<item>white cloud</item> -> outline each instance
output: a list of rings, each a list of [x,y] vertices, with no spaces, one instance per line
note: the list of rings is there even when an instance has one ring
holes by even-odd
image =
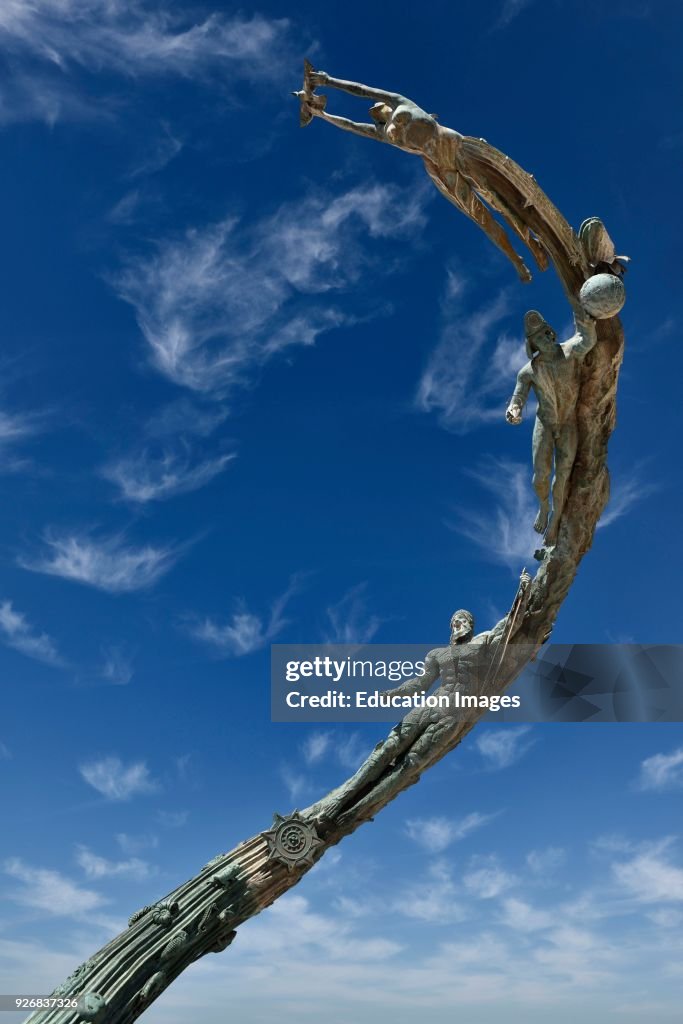
[[[530,726],[524,725],[515,727],[503,726],[495,730],[488,730],[477,736],[476,747],[486,762],[488,767],[494,770],[506,768],[518,761],[530,747],[533,741],[529,738]]]
[[[8,746],[4,743],[0,741],[0,760],[8,760],[12,759],[12,755],[11,751]]]
[[[382,619],[368,611],[366,596],[367,584],[364,582],[348,590],[338,602],[325,610],[333,631],[325,637],[325,643],[354,644],[361,644],[370,643],[382,624]]]
[[[492,899],[498,897],[517,884],[517,878],[501,868],[495,857],[478,857],[473,860],[472,867],[463,877],[464,886],[469,893],[478,899]]]
[[[522,12],[533,3],[533,0],[504,0],[499,16],[495,25],[496,28],[505,28]]]
[[[618,478],[612,482],[609,502],[601,518],[597,524],[597,528],[605,528],[627,513],[633,505],[654,493],[658,489],[656,484],[644,479],[645,470],[643,464],[632,466],[629,476]]]
[[[394,909],[405,916],[426,922],[442,923],[462,920],[465,915],[462,905],[458,900],[461,895],[460,887],[454,883],[449,865],[439,860],[430,864],[426,873],[422,872],[416,881],[403,891],[394,905]]]
[[[503,901],[503,907],[502,922],[508,927],[515,931],[532,932],[552,927],[556,924],[556,915],[549,911],[536,909],[523,900],[515,897],[509,897]]]
[[[7,467],[12,468],[12,463],[7,464],[7,454],[9,449],[26,438],[37,433],[40,429],[38,417],[25,414],[10,413],[6,411],[0,410],[0,470]]]
[[[643,790],[663,790],[683,787],[683,746],[668,754],[660,753],[645,759],[641,764],[639,783],[639,788]]]
[[[482,308],[468,313],[459,299],[465,288],[459,279],[449,272],[442,307],[440,338],[428,361],[419,384],[416,399],[418,407],[427,412],[437,412],[441,426],[455,433],[463,434],[485,423],[499,422],[505,426],[505,401],[513,392],[517,373],[527,360],[523,340],[498,333],[498,325],[513,311],[508,291],[502,291]],[[454,279],[459,285],[454,289]]]
[[[566,856],[565,851],[561,848],[549,846],[545,848],[537,850],[532,850],[527,854],[526,861],[528,866],[534,874],[541,876],[550,876],[565,862]]]
[[[337,759],[342,766],[348,769],[356,769],[369,753],[368,744],[368,740],[358,733],[351,733],[351,734],[340,737],[335,745],[334,750]]]
[[[671,903],[683,901],[683,868],[670,863],[664,855],[670,844],[669,839],[659,843],[644,847],[632,859],[614,864],[612,869],[617,882],[640,903]]]
[[[100,677],[112,685],[127,685],[133,677],[132,660],[121,647],[113,646],[103,650],[104,660],[100,670]]]
[[[128,544],[122,535],[115,535],[96,540],[86,535],[48,535],[45,540],[52,556],[33,562],[20,560],[19,564],[30,571],[57,576],[113,593],[120,593],[134,591],[152,586],[162,576],[171,569],[178,556],[178,548],[153,546],[135,547]]]
[[[9,647],[18,651],[26,656],[53,666],[64,664],[53,641],[47,634],[35,632],[23,614],[15,610],[11,601],[5,600],[0,605],[0,640]]]
[[[307,737],[302,746],[302,751],[304,759],[308,764],[314,763],[324,759],[332,744],[332,735],[328,732],[315,732]]]
[[[189,815],[188,811],[165,811],[161,810],[156,813],[156,820],[163,828],[179,828],[184,826],[187,822]]]
[[[213,647],[222,654],[230,656],[241,656],[249,654],[266,646],[288,625],[288,621],[284,616],[285,609],[290,600],[300,589],[301,576],[294,576],[286,590],[274,601],[267,619],[253,613],[248,610],[243,602],[239,603],[238,609],[227,623],[218,623],[211,619],[207,619],[191,629],[192,635],[197,639]]]
[[[495,503],[491,510],[458,508],[456,520],[448,523],[449,527],[477,545],[487,559],[507,566],[516,573],[532,559],[534,550],[540,543],[538,534],[532,529],[537,507],[531,484],[531,459],[527,466],[500,459],[486,458],[477,470],[469,470],[467,474],[474,479],[494,497]]]
[[[150,877],[154,872],[147,862],[134,856],[127,861],[111,861],[94,853],[87,847],[80,844],[77,848],[76,860],[88,879],[98,879],[116,876],[122,876],[138,881],[144,880]]]
[[[295,770],[290,766],[285,764],[280,767],[280,776],[287,790],[289,798],[296,804],[301,797],[310,791],[311,787],[311,780],[304,774]]]
[[[477,545],[484,557],[493,562],[505,565],[517,572],[532,559],[534,550],[540,545],[539,535],[532,529],[538,506],[531,484],[533,471],[530,444],[528,463],[523,464],[489,456],[484,457],[478,467],[464,471],[493,497],[494,503],[490,509],[458,507],[455,518],[446,522],[449,527]],[[642,481],[640,472],[634,472],[631,478],[614,486],[611,501],[597,526],[606,527],[625,514],[632,505],[654,491],[655,487]]]
[[[283,205],[275,214],[251,225],[239,224],[237,218],[229,218],[200,230],[192,229],[179,238],[160,241],[151,257],[132,260],[113,282],[122,298],[134,307],[155,369],[171,380],[194,391],[219,395],[249,384],[257,372],[277,354],[294,345],[312,345],[320,333],[352,320],[349,314],[329,303],[329,295],[343,291],[359,279],[370,257],[364,242],[368,236],[387,237],[415,230],[422,222],[423,190],[365,184],[334,198],[317,195]],[[328,295],[323,304],[314,297]]]
[[[229,462],[237,456],[229,454],[193,462],[186,445],[183,452],[165,449],[161,455],[154,457],[146,450],[106,465],[102,470],[103,477],[119,488],[123,499],[142,504],[152,501],[163,500],[199,489],[225,470]]]
[[[16,857],[5,860],[3,868],[6,873],[22,883],[22,888],[15,892],[10,892],[10,898],[21,904],[55,916],[79,916],[102,906],[106,901],[100,894],[92,890],[84,888],[56,871],[35,867],[27,864],[21,859]]]
[[[157,848],[159,844],[158,838],[154,835],[132,835],[125,833],[117,833],[114,837],[118,845],[124,854],[133,856],[144,850]]]
[[[150,777],[149,771],[145,762],[136,762],[126,765],[117,757],[107,757],[100,760],[86,763],[79,766],[79,770],[84,780],[109,800],[118,801],[125,801],[138,794],[149,794],[157,791],[159,787],[158,783]]]
[[[134,178],[154,174],[162,169],[180,153],[183,147],[183,141],[175,135],[168,123],[161,122],[159,134],[153,139],[147,152],[129,173],[129,178]]]
[[[436,853],[442,852],[455,842],[460,841],[493,819],[494,815],[488,815],[474,812],[461,819],[454,820],[439,816],[428,818],[409,819],[406,823],[406,831],[409,837],[429,852]]]
[[[334,735],[330,732],[317,732],[310,735],[304,742],[301,749],[305,761],[308,765],[331,759],[348,769],[355,769],[368,753],[368,747],[367,740],[357,732],[346,733],[337,731]]]
[[[139,0],[5,0],[0,9],[0,42],[11,59],[7,84],[0,100],[0,115],[4,121],[36,116],[51,123],[62,117],[102,116],[97,105],[89,100],[85,87],[79,92],[74,73],[82,68],[92,73],[115,73],[130,79],[166,75],[203,79],[218,75],[233,87],[236,81],[271,83],[282,78],[283,72],[290,67],[289,23],[286,19],[270,20],[257,14],[250,17],[214,13],[197,21],[177,7],[173,11]]]

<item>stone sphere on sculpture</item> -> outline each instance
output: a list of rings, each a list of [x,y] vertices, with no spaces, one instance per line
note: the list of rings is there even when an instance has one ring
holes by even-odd
[[[625,289],[621,278],[609,273],[599,273],[589,278],[581,288],[579,296],[582,305],[589,314],[597,319],[605,319],[615,316],[623,307],[625,300]]]

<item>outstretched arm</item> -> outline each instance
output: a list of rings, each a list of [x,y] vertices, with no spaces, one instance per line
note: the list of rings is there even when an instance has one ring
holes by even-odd
[[[525,568],[521,573],[517,592],[507,615],[495,625],[488,635],[487,644],[503,641],[507,644],[518,632],[522,626],[530,595],[531,577]]]
[[[381,691],[385,694],[393,696],[410,696],[414,694],[427,692],[432,686],[439,676],[440,672],[439,666],[435,658],[428,655],[425,661],[425,670],[424,674],[407,681],[395,688],[387,691]]]
[[[374,124],[355,122],[344,117],[328,114],[326,111],[309,108],[314,116],[318,117],[344,130],[367,137],[373,138],[379,141],[385,141],[382,135]]]
[[[566,354],[581,359],[593,348],[597,340],[597,335],[595,319],[588,314],[578,302],[574,304],[574,316],[576,331],[575,336],[563,345]]]
[[[399,94],[377,89],[358,83],[335,78],[322,71],[313,71],[309,74],[312,86],[326,86],[337,89],[358,97],[370,99],[376,102],[383,102],[393,107],[398,105],[404,98]]]
[[[522,412],[528,398],[532,379],[530,364],[526,364],[518,374],[516,386],[506,411],[506,420],[513,425],[521,424]]]

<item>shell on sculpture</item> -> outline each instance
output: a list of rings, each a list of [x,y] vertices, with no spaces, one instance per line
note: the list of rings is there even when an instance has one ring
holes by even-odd
[[[106,1001],[101,995],[95,992],[86,992],[78,998],[78,1012],[81,1018],[94,1024],[102,1019],[106,1010]]]
[[[623,282],[620,277],[610,273],[599,273],[587,279],[580,290],[579,299],[584,309],[592,316],[597,319],[607,319],[616,315],[624,305],[625,299],[625,290]]]

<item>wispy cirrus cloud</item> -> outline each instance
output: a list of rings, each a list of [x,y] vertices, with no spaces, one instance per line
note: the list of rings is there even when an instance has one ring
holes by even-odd
[[[36,117],[52,123],[61,118],[101,116],[102,103],[91,101],[87,87],[79,87],[78,72],[117,74],[128,79],[170,75],[188,79],[208,80],[217,74],[231,82],[276,82],[291,65],[293,51],[288,20],[267,18],[259,15],[213,13],[201,19],[177,6],[172,10],[140,0],[31,0],[6,0],[0,8],[0,43],[11,58],[0,98],[0,118],[5,121]]]
[[[15,455],[15,449],[29,438],[39,433],[44,427],[44,418],[36,414],[18,413],[0,409],[0,472],[12,472],[25,468],[26,462],[22,457]]]
[[[323,761],[333,745],[333,735],[329,732],[314,732],[307,737],[302,745],[302,754],[307,764],[314,764],[318,762]]]
[[[501,29],[506,27],[534,2],[534,0],[504,0],[497,20],[494,26],[496,29]]]
[[[532,559],[534,551],[542,541],[532,528],[538,505],[532,486],[531,452],[528,465],[501,458],[485,457],[479,466],[464,471],[494,498],[493,506],[485,509],[460,506],[446,525],[476,545],[487,560],[508,566],[515,574]],[[598,524],[598,528],[609,526],[622,516],[637,502],[655,492],[657,486],[644,479],[641,471],[637,466],[630,477],[618,479],[613,483],[611,500]]]
[[[103,477],[119,488],[121,497],[127,501],[140,504],[163,500],[199,489],[223,472],[235,457],[234,453],[193,461],[189,448],[186,444],[181,444],[177,450],[167,449],[155,457],[146,449],[133,455],[107,464],[101,471]]]
[[[367,742],[358,732],[342,733],[335,729],[335,733],[322,731],[311,733],[305,740],[301,747],[301,752],[307,765],[315,765],[330,759],[336,761],[343,767],[349,769],[356,768],[369,752]]]
[[[287,606],[293,597],[300,591],[302,583],[302,575],[293,576],[285,591],[273,602],[268,616],[250,612],[243,600],[238,602],[237,609],[225,623],[208,618],[190,627],[190,632],[195,638],[211,647],[220,654],[237,657],[252,653],[268,645],[289,624],[284,614]]]
[[[49,665],[56,667],[65,664],[49,634],[37,632],[22,613],[16,611],[11,600],[0,601],[0,642],[26,656]]]
[[[643,844],[634,857],[628,860],[614,863],[612,867],[613,874],[618,883],[625,888],[628,893],[641,903],[674,903],[683,902],[683,868],[673,863],[667,855],[673,840],[665,839],[655,844]]]
[[[513,727],[503,726],[495,730],[488,730],[479,735],[476,740],[476,747],[490,769],[497,770],[509,767],[520,759],[532,745],[533,741],[529,735],[531,727],[527,725]]]
[[[426,871],[421,873],[420,878],[403,891],[394,906],[396,912],[413,919],[431,923],[443,923],[461,921],[467,915],[460,899],[461,889],[453,880],[451,867],[445,860],[437,860],[430,863]]]
[[[539,535],[532,530],[537,506],[531,483],[531,467],[503,459],[485,458],[476,469],[467,470],[467,474],[494,497],[495,503],[491,510],[458,508],[455,519],[447,521],[448,526],[475,544],[488,559],[507,566],[516,574],[533,556],[533,551],[540,544]]]
[[[659,753],[647,758],[641,763],[640,774],[637,784],[639,789],[647,791],[663,791],[671,789],[683,788],[683,746],[667,754]]]
[[[382,619],[369,611],[367,599],[367,583],[363,582],[349,589],[336,604],[329,606],[325,611],[331,627],[331,632],[327,633],[324,643],[359,644],[370,643],[382,624]]]
[[[187,823],[189,816],[189,812],[185,811],[170,811],[158,810],[155,817],[158,824],[165,828],[172,829],[183,827]]]
[[[607,527],[627,513],[635,504],[654,493],[658,490],[658,484],[647,476],[646,463],[642,462],[632,466],[627,475],[622,475],[614,479],[611,486],[610,500],[602,516],[597,525],[598,529]]]
[[[500,896],[512,888],[518,883],[516,877],[502,868],[495,856],[480,856],[472,859],[469,869],[463,876],[463,882],[466,890],[477,899],[493,899]]]
[[[505,401],[513,392],[517,373],[527,360],[522,337],[511,336],[500,330],[500,324],[514,310],[510,292],[503,289],[494,299],[478,309],[468,311],[462,301],[467,285],[456,271],[449,269],[441,307],[441,326],[439,340],[428,361],[418,385],[416,404],[423,411],[437,413],[440,425],[453,433],[464,434],[485,423],[504,422]]]
[[[21,889],[7,893],[12,900],[23,905],[50,915],[76,917],[94,910],[104,905],[106,901],[98,892],[85,888],[57,871],[32,866],[17,856],[4,861],[3,868],[4,872],[21,883]]]
[[[79,771],[84,781],[107,799],[113,801],[126,801],[137,795],[151,794],[159,790],[159,784],[151,776],[145,761],[124,764],[116,755],[97,760],[83,763],[79,767]]]
[[[77,845],[76,860],[88,879],[98,879],[112,877],[125,877],[138,881],[145,880],[153,875],[154,871],[148,862],[136,857],[121,861],[112,861],[96,854],[85,845]]]
[[[33,572],[56,576],[112,593],[132,592],[150,587],[172,568],[180,554],[180,549],[176,547],[159,547],[151,545],[136,547],[128,543],[123,535],[108,536],[96,539],[86,534],[66,534],[60,535],[47,533],[45,543],[49,553],[46,557],[33,560],[22,558],[17,563],[23,568]]]
[[[415,229],[423,222],[424,190],[366,183],[333,198],[319,193],[283,205],[272,215],[254,223],[241,223],[236,216],[158,243],[152,255],[132,257],[113,283],[121,298],[133,305],[153,365],[163,376],[195,392],[220,396],[250,384],[263,366],[280,353],[293,346],[313,344],[321,333],[354,321],[352,316],[332,300],[358,279],[372,258],[366,238],[399,236]]]
[[[456,820],[438,816],[426,818],[409,819],[406,823],[406,834],[420,846],[432,853],[438,853],[442,852],[454,843],[462,840],[492,820],[496,815],[474,812],[461,819]]]
[[[133,677],[133,665],[131,657],[122,646],[113,645],[103,649],[103,661],[99,673],[100,677],[106,682],[112,685],[127,685]]]

